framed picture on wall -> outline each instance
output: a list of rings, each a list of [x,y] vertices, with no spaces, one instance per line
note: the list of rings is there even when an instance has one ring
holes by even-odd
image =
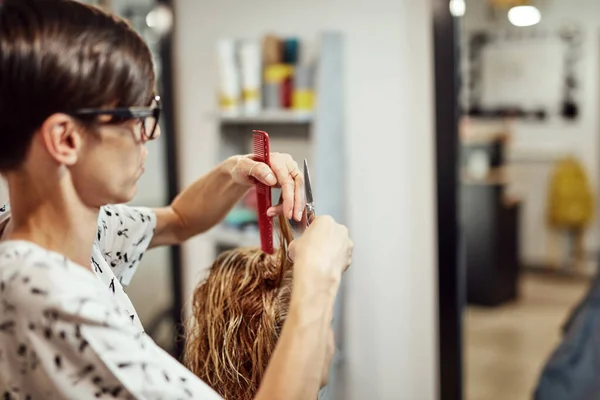
[[[570,120],[577,119],[580,108],[578,92],[580,84],[578,65],[580,37],[572,31],[553,34],[542,32],[492,34],[484,32],[478,32],[471,35],[468,48],[468,66],[463,77],[465,96],[465,112],[469,115],[477,117],[512,117],[538,120],[542,121],[550,117],[558,117]]]

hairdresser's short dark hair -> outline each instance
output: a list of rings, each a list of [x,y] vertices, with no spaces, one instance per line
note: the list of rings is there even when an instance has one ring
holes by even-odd
[[[149,105],[154,93],[155,77],[151,53],[141,37],[123,20],[97,8],[71,0],[0,0],[0,172],[7,172],[18,168],[24,160],[35,132],[50,115],[59,112],[66,112],[81,108],[110,106],[121,107]]]

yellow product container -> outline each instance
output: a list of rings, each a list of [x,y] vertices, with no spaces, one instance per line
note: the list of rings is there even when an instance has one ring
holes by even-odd
[[[245,103],[246,102],[253,101],[259,99],[260,93],[259,89],[244,89],[242,92],[242,97]]]
[[[547,208],[547,217],[549,225],[555,228],[572,229],[581,229],[591,222],[594,211],[594,196],[590,187],[587,175],[582,165],[574,157],[568,157],[558,162],[555,169],[549,185]]]
[[[310,89],[294,89],[292,100],[292,108],[296,110],[308,111],[313,109],[315,100],[315,94],[314,90]]]
[[[220,107],[223,110],[229,110],[237,107],[239,103],[239,99],[237,98],[232,97],[224,95],[221,95],[219,99]]]
[[[294,66],[287,64],[274,64],[265,66],[264,75],[264,79],[266,84],[281,84],[286,79],[292,76],[294,71]]]

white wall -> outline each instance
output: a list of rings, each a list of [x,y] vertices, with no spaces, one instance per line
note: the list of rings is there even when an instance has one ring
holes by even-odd
[[[534,28],[521,28],[521,32],[534,30],[557,34],[562,27],[569,23],[575,24],[583,33],[583,44],[581,50],[581,59],[578,66],[580,89],[580,118],[572,123],[554,115],[548,122],[516,122],[513,126],[512,152],[519,158],[525,157],[539,160],[534,164],[519,164],[514,167],[511,176],[513,180],[512,191],[524,200],[521,227],[523,260],[527,263],[532,264],[544,263],[548,254],[545,215],[547,185],[555,160],[567,154],[573,154],[582,161],[591,179],[592,187],[596,194],[600,194],[600,119],[599,115],[600,99],[600,2],[593,0],[548,0],[541,3],[542,22]],[[463,20],[462,34],[475,31],[504,32],[508,30],[518,31],[518,28],[510,27],[505,17],[496,22],[489,20],[487,12],[487,2],[476,0],[467,0],[467,13]],[[587,249],[591,252],[599,250],[598,218],[591,228],[587,239]],[[562,70],[554,72],[562,77]],[[539,68],[547,68],[546,64]]]
[[[429,400],[437,397],[436,322],[436,253],[434,225],[434,169],[431,13],[429,0],[382,0],[360,1],[334,0],[291,0],[274,2],[267,0],[176,0],[176,74],[179,138],[183,182],[188,184],[205,172],[216,162],[216,121],[210,114],[216,110],[216,83],[215,42],[220,37],[256,37],[268,31],[314,39],[321,29],[341,30],[347,36],[346,91],[350,228],[356,245],[354,264],[347,276],[346,317],[347,399],[388,399]],[[188,291],[196,284],[199,271],[207,267],[206,255],[213,252],[201,236],[184,247]]]

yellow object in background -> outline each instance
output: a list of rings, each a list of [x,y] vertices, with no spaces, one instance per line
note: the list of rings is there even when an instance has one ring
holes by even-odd
[[[260,95],[260,93],[259,89],[244,89],[242,92],[242,97],[245,102],[251,101],[259,99]]]
[[[224,110],[229,110],[238,106],[239,100],[238,98],[229,97],[224,95],[221,95],[219,99],[219,104],[221,109]]]
[[[286,79],[293,75],[294,69],[293,65],[285,64],[273,64],[265,67],[264,74],[264,79],[267,84],[273,83],[280,84]]]
[[[311,89],[295,89],[293,93],[292,100],[292,107],[294,110],[309,111],[313,109],[315,100],[315,92]]]
[[[572,229],[582,229],[591,222],[594,211],[594,196],[591,190],[586,172],[580,162],[571,156],[558,162],[555,169],[549,185],[547,208],[547,216],[549,225],[555,228]]]

